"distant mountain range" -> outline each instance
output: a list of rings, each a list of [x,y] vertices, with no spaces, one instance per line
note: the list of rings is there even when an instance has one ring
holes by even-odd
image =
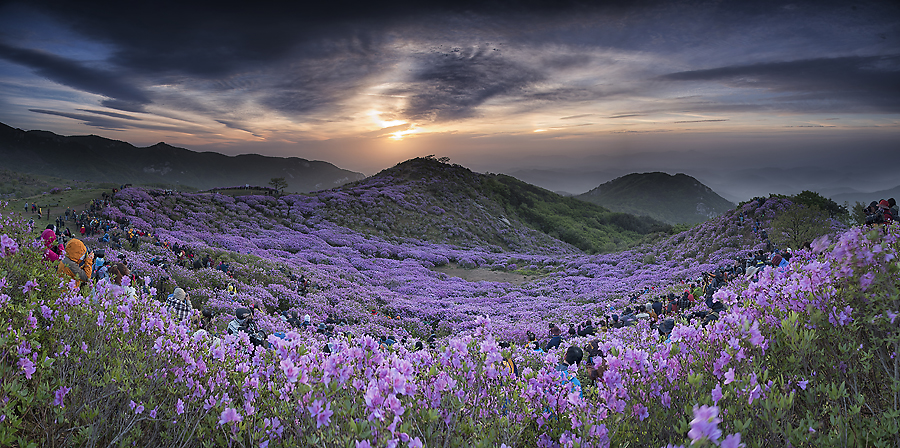
[[[717,194],[711,189],[693,177],[681,173],[673,175],[660,172],[651,173],[635,173],[613,179],[575,198],[600,205],[614,211],[646,216],[671,224],[695,224],[719,215],[736,206]]]
[[[331,188],[364,178],[363,174],[339,168],[330,163],[293,157],[289,158],[273,157],[252,154],[232,156],[211,152],[197,152],[160,143],[146,148],[136,147],[128,143],[96,136],[62,136],[46,131],[24,131],[0,123],[0,157],[4,168],[14,171],[52,176],[60,178],[131,184],[185,186],[203,189],[250,184],[266,186],[273,177],[284,177],[288,183],[287,192],[306,192]]]
[[[900,198],[900,184],[898,186],[890,189],[871,192],[855,192],[839,194],[835,194],[829,197],[840,205],[846,202],[851,206],[858,202],[868,205],[871,201],[878,201],[881,199],[895,198],[896,199]]]

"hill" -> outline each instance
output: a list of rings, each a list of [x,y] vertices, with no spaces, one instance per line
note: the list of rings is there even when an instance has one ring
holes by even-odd
[[[7,322],[8,335],[0,339],[0,378],[9,390],[0,429],[0,445],[258,446],[504,446],[583,446],[686,446],[696,439],[701,446],[828,446],[852,436],[848,445],[890,446],[896,440],[897,358],[890,348],[900,344],[895,322],[900,235],[896,226],[873,232],[860,227],[795,252],[788,267],[764,269],[755,281],[731,276],[712,296],[725,307],[712,314],[702,300],[665,311],[668,335],[644,319],[627,326],[614,324],[633,307],[688,286],[681,282],[747,255],[763,242],[739,217],[740,213],[765,228],[791,202],[780,198],[754,200],[679,234],[616,254],[532,254],[456,248],[413,238],[383,238],[330,223],[333,197],[352,196],[339,189],[303,195],[239,196],[126,188],[116,193],[101,214],[149,232],[117,247],[93,235],[82,238],[89,248],[105,248],[107,260],[126,260],[137,281],[115,284],[105,279],[79,290],[74,280],[60,282],[55,266],[41,260],[44,249],[33,244],[39,229],[0,210],[0,319]],[[417,190],[432,176],[443,181],[456,201],[467,202],[461,192],[471,192],[482,206],[512,204],[512,196],[525,198],[513,210],[541,206],[542,192],[425,159],[406,162],[384,173],[397,181],[408,175],[403,199],[396,195],[400,187],[384,184],[386,219],[389,202],[428,198]],[[526,283],[468,282],[428,270],[432,264],[473,262],[497,270],[541,269],[546,275]],[[183,318],[159,304],[177,286],[186,291],[194,309],[211,311],[199,324]],[[548,322],[563,327],[593,319],[592,335],[568,338],[560,348],[549,347]],[[182,250],[229,264],[223,271],[178,261]],[[585,347],[583,359],[562,376],[556,367],[569,346]],[[241,306],[257,310],[236,335],[225,331]],[[278,316],[286,311],[309,315],[311,325],[300,325]],[[535,351],[525,339],[535,333],[543,350]],[[493,179],[499,193],[479,195]],[[300,273],[314,283],[307,289],[296,281]]]
[[[479,174],[459,165],[453,165],[430,158],[415,158],[399,164],[376,175],[318,195],[324,216],[336,223],[356,230],[470,247],[493,247],[497,250],[535,251],[571,251],[571,247],[559,248],[561,241],[588,253],[610,252],[623,249],[654,235],[671,231],[671,227],[658,221],[642,219],[627,214],[612,212],[602,207],[560,195],[505,175]]]
[[[840,204],[846,202],[851,206],[857,202],[867,205],[871,202],[893,197],[896,198],[900,197],[900,185],[889,189],[872,192],[861,192],[837,194],[830,196],[831,199]]]
[[[659,172],[651,173],[634,173],[612,180],[576,197],[581,200],[597,204],[615,211],[650,217],[671,224],[697,224],[734,208],[734,204],[721,197],[708,187],[692,177],[681,173],[675,175]]]
[[[285,158],[256,155],[229,156],[212,152],[197,152],[160,143],[144,148],[136,147],[128,143],[92,135],[84,136],[62,136],[46,131],[24,131],[0,123],[0,157],[4,162],[4,168],[21,173],[38,174],[62,178],[125,184],[188,186],[199,189],[239,185],[266,185],[274,177],[284,177],[288,183],[287,191],[306,192],[331,188],[350,181],[361,179],[365,175],[339,168],[329,163],[293,157]]]

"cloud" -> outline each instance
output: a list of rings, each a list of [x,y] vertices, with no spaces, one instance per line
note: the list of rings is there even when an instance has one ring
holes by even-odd
[[[473,117],[477,115],[477,109],[486,102],[495,98],[507,96],[519,96],[525,93],[527,87],[544,78],[543,74],[505,58],[497,52],[490,49],[472,47],[468,48],[455,48],[445,52],[433,52],[420,59],[420,64],[406,87],[393,93],[406,95],[410,98],[402,113],[411,121],[428,121],[441,122]]]
[[[765,103],[775,108],[789,108],[809,111],[880,112],[895,113],[900,111],[900,55],[895,54],[880,56],[853,56],[829,58],[819,58],[781,62],[772,62],[747,65],[739,65],[671,73],[659,78],[668,81],[686,81],[715,82],[742,89],[755,89],[777,95],[766,99]]]
[[[129,128],[120,121],[104,117],[99,117],[94,115],[70,113],[55,111],[40,109],[28,109],[32,112],[42,114],[59,116],[73,119],[81,121],[86,125],[96,127],[107,129],[115,129],[120,130]]]
[[[129,115],[112,112],[96,110],[88,109],[76,109],[78,110],[95,114],[108,116],[111,117],[124,119],[138,121],[143,119]]]
[[[112,117],[64,112],[42,109],[27,109],[31,112],[48,115],[59,116],[81,121],[84,125],[111,130],[141,129],[154,130],[187,134],[213,134],[213,132],[197,127],[177,127],[145,123],[137,123],[133,121],[122,121]]]
[[[257,137],[261,137],[256,132],[252,130],[247,126],[239,122],[226,120],[216,119],[218,120],[214,120],[219,123],[224,125],[229,128],[243,131],[251,134]]]
[[[0,58],[29,67],[37,74],[60,84],[84,91],[105,96],[114,101],[106,107],[136,111],[142,110],[144,105],[151,103],[150,99],[142,90],[123,81],[121,76],[108,71],[95,69],[87,66],[80,62],[41,51],[10,46],[0,42]]]

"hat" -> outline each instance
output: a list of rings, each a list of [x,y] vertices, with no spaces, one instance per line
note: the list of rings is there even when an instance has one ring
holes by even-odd
[[[185,299],[186,295],[185,291],[181,288],[179,287],[174,290],[173,296],[175,300],[182,301]]]
[[[307,323],[311,322],[311,318],[309,314],[305,314],[304,317],[303,321]]]
[[[48,243],[52,243],[56,238],[56,234],[50,229],[45,229],[41,234],[41,238]]]
[[[561,332],[560,328],[554,325],[550,330],[551,335],[557,336],[561,334]]]
[[[250,316],[250,310],[246,308],[237,308],[235,311],[235,315],[237,319],[242,320]]]
[[[881,199],[878,205],[881,207],[888,208],[890,208],[890,206],[887,200]]]
[[[662,335],[666,335],[670,334],[674,328],[675,323],[673,319],[666,319],[659,324],[658,328],[658,332]]]

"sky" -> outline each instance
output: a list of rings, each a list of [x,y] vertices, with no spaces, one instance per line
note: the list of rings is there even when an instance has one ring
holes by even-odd
[[[808,188],[828,194],[887,189],[900,184],[900,2],[561,1],[349,2],[299,2],[287,7],[248,2],[210,6],[185,2],[81,2],[30,0],[0,2],[0,122],[25,130],[42,129],[65,135],[95,134],[145,147],[161,141],[177,146],[232,155],[250,153],[321,160],[370,175],[409,158],[433,154],[480,172],[508,173],[553,190],[580,193],[629,172],[660,171],[693,175],[732,201],[769,193],[795,193]]]

